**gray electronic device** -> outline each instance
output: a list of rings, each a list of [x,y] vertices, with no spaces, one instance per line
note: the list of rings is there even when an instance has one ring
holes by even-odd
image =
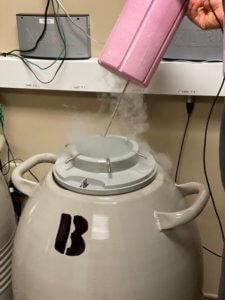
[[[223,36],[220,29],[216,30],[203,30],[199,28],[195,25],[186,17],[185,17],[173,39],[168,48],[164,56],[165,59],[178,60],[203,61],[223,61]]]
[[[91,57],[91,49],[89,36],[89,15],[71,15],[71,19],[79,26],[75,26],[66,15],[59,15],[60,21],[66,37],[66,59],[87,59]],[[54,15],[47,15],[47,29],[37,48],[33,51],[29,52],[25,52],[21,51],[21,55],[28,58],[54,59],[58,58],[63,49],[64,45],[59,33],[56,21]],[[21,50],[31,49],[35,44],[35,43],[42,32],[45,23],[45,19],[44,15],[28,14],[16,14],[17,20],[19,46]]]

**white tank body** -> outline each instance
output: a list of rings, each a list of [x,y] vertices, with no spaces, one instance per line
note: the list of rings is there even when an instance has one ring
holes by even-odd
[[[15,242],[13,272],[14,300],[47,300],[51,299],[58,300],[64,299],[71,300],[77,299],[82,300],[104,299],[111,300],[147,300],[150,296],[155,300],[164,300],[168,299],[181,300],[200,300],[202,296],[202,253],[200,240],[195,224],[191,223],[166,232],[159,231],[153,214],[155,210],[177,211],[185,208],[185,204],[179,193],[172,187],[163,183],[164,179],[159,174],[151,185],[132,193],[117,196],[103,197],[77,194],[62,189],[55,184],[50,173],[41,187],[37,189],[25,207],[18,229]],[[77,256],[69,256],[58,252],[55,248],[56,239],[62,214],[67,214],[72,217],[81,216],[88,222],[88,229],[82,236],[85,242],[85,251]],[[69,249],[70,242],[68,239],[67,245]],[[71,232],[75,229],[72,225]]]
[[[65,156],[58,158],[50,154],[37,155],[24,162],[13,172],[13,182],[20,190],[30,196],[22,214],[16,235],[13,257],[13,284],[14,300],[72,300],[76,299],[83,300],[169,300],[202,300],[202,249],[198,231],[193,220],[200,214],[208,200],[208,193],[200,183],[190,183],[177,186],[164,174],[151,156],[138,158],[138,146],[134,143],[129,145],[129,154],[123,153],[121,158],[99,159],[97,152],[93,158],[75,154],[75,161]],[[22,174],[35,165],[44,162],[55,163],[54,167],[40,184],[34,184],[22,178]],[[198,194],[191,207],[187,207],[185,197],[194,194]]]

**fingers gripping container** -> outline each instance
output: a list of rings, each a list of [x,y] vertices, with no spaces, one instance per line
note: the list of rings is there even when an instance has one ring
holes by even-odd
[[[122,75],[132,81],[140,84],[146,86],[148,85],[167,47],[179,26],[185,14],[188,0],[127,0],[123,9],[104,47],[99,59],[99,63],[108,69]]]

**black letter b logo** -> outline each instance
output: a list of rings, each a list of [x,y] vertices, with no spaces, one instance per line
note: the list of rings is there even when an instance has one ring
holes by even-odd
[[[74,227],[75,225],[75,231],[70,234],[71,226],[72,218],[69,214],[62,214],[60,223],[57,235],[55,244],[55,248],[59,253],[64,254],[64,253],[68,256],[77,256],[82,254],[85,250],[85,242],[82,236],[88,229],[88,223],[86,219],[85,219],[81,216],[74,216],[73,221]],[[71,243],[71,247],[66,249],[66,246],[69,236],[70,235]]]

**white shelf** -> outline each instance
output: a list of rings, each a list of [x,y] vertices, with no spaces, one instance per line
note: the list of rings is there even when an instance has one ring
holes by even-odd
[[[50,90],[77,91],[96,92],[121,92],[125,84],[125,80],[118,77],[105,69],[99,65],[96,58],[92,58],[88,60],[70,61],[66,61],[56,78],[52,83],[47,85],[39,83],[22,62],[16,58],[8,58],[0,57],[0,88],[12,88]],[[222,81],[223,75],[223,63],[215,63],[173,62],[161,62],[159,67],[150,84],[146,89],[132,84],[129,85],[128,92],[134,93],[155,94],[180,95],[195,95],[214,96],[217,92]],[[49,80],[57,67],[58,61],[57,64],[47,71],[41,71],[34,66],[34,70],[42,80]],[[51,61],[37,60],[31,60],[44,67],[52,62]],[[222,90],[221,96],[225,96],[225,89]]]

